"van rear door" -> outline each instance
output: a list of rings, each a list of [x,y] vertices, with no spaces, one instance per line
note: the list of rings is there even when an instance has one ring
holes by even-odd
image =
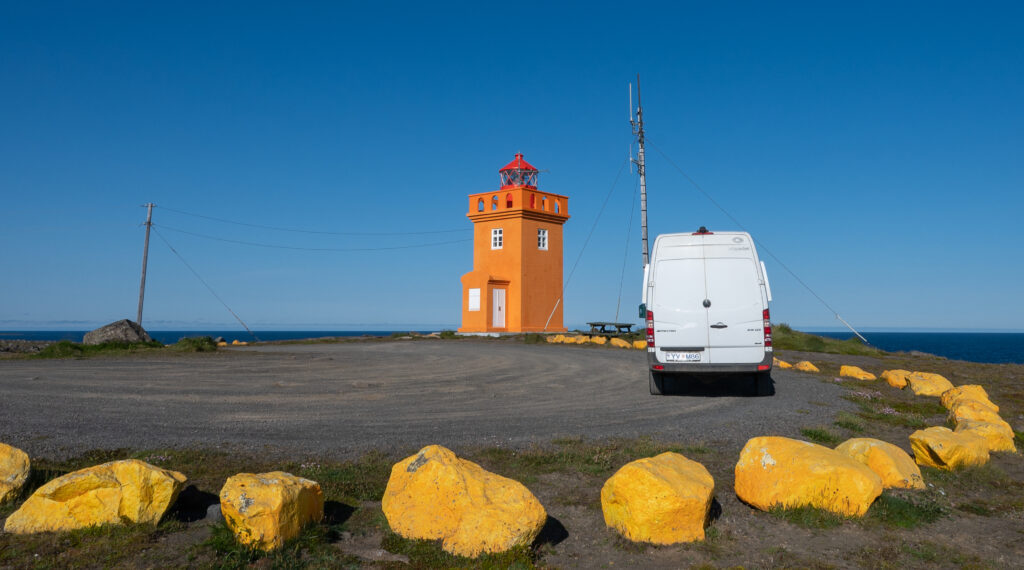
[[[763,306],[760,281],[754,259],[749,257],[706,258],[707,299],[710,303],[707,309],[709,360],[714,363],[760,363],[765,355],[763,343]],[[720,248],[708,247],[709,252]]]
[[[665,361],[661,351],[672,349],[676,351],[700,351],[700,362],[707,362],[709,357],[705,349],[708,345],[708,312],[701,304],[705,296],[704,259],[698,258],[660,259],[655,266],[653,284],[653,302],[647,306],[654,314],[655,336],[659,359]]]

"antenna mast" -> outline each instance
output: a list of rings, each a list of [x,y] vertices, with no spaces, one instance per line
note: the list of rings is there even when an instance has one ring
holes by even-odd
[[[632,90],[630,86],[630,123],[632,127],[632,134],[637,137],[638,145],[637,159],[630,159],[636,166],[640,178],[641,210],[642,254],[642,261],[644,268],[648,265],[649,259],[647,215],[646,177],[645,166],[645,152],[644,147],[645,139],[640,90],[639,75],[637,73],[637,107],[634,115],[632,107]]]

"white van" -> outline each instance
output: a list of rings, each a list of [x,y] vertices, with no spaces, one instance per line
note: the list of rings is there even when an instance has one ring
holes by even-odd
[[[666,376],[675,373],[755,373],[758,394],[767,395],[771,389],[770,373],[773,359],[769,306],[771,294],[764,264],[759,260],[752,237],[747,232],[711,232],[702,226],[697,232],[659,235],[654,242],[650,263],[645,269],[642,316],[646,318],[650,392],[656,396],[662,393]]]

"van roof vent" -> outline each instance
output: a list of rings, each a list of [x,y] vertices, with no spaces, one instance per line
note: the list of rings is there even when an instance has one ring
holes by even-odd
[[[713,232],[708,231],[706,227],[702,226],[698,229],[699,230],[691,235],[713,235]]]

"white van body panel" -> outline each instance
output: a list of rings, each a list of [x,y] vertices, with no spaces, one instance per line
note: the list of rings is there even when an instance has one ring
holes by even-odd
[[[649,363],[664,365],[664,371],[755,371],[766,363],[771,364],[771,348],[764,346],[764,310],[768,308],[769,296],[764,270],[750,236],[744,232],[716,232],[703,234],[666,234],[656,237],[649,266],[645,271],[645,303],[648,310],[653,312],[655,348],[649,351]]]

